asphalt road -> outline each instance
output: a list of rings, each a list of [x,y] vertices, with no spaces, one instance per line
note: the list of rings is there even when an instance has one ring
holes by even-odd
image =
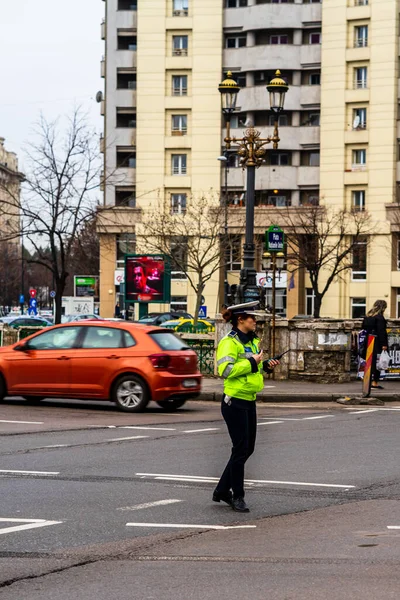
[[[256,600],[357,599],[373,600],[399,598],[400,525],[399,406],[368,408],[260,406],[257,448],[246,469],[247,499],[252,511],[244,516],[233,512],[227,505],[211,503],[211,493],[229,455],[229,440],[216,403],[194,403],[171,415],[152,407],[145,414],[129,415],[116,412],[111,405],[48,401],[34,407],[16,399],[0,404],[0,599],[68,600],[75,595],[85,600],[127,599],[144,600],[203,600],[232,597]]]

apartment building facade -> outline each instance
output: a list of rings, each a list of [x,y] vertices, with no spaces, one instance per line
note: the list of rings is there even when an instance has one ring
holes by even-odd
[[[242,88],[231,124],[233,135],[239,136],[252,123],[266,137],[272,130],[274,118],[269,109],[265,87],[278,67],[291,86],[279,121],[281,142],[278,150],[268,150],[265,164],[256,171],[255,231],[257,246],[257,269],[261,270],[262,236],[269,224],[283,224],[283,209],[295,212],[321,203],[339,209],[368,210],[375,224],[373,240],[357,249],[357,267],[332,285],[323,304],[322,314],[334,317],[357,316],[381,294],[388,299],[392,316],[397,316],[400,294],[399,247],[400,221],[396,207],[400,169],[398,161],[398,34],[399,0],[331,0],[323,2],[310,0],[106,0],[106,20],[102,27],[107,49],[101,71],[106,78],[104,107],[105,199],[107,218],[99,229],[101,240],[101,294],[102,314],[111,315],[118,294],[124,253],[138,250],[134,232],[140,227],[141,214],[161,198],[168,211],[182,211],[191,197],[218,189],[227,200],[232,234],[236,232],[233,224],[245,215],[246,176],[233,152],[224,165],[215,160],[221,153],[224,135],[217,86],[224,72],[230,70]],[[307,274],[298,270],[290,280],[284,271],[278,279],[277,310],[281,315],[313,314],[313,294]],[[194,297],[186,280],[173,279],[172,303],[174,307],[193,311]],[[228,256],[229,282],[237,282],[241,261],[241,240],[236,237]],[[218,284],[216,276],[205,289],[205,300],[212,314],[219,309]]]
[[[19,203],[21,182],[24,176],[19,172],[17,155],[13,152],[7,150],[5,146],[5,138],[0,137],[0,206],[3,205],[3,209],[0,214],[0,221],[1,227],[0,242],[7,241],[7,244],[11,243],[15,247],[19,247],[20,218]]]

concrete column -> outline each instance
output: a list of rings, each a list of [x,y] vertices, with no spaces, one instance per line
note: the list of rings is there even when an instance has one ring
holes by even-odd
[[[254,85],[254,72],[247,72],[246,75],[246,87],[253,87]]]
[[[302,45],[302,30],[294,30],[293,35],[293,44],[296,45]]]
[[[248,121],[249,125],[250,126],[254,126],[255,122],[255,117],[254,112],[247,112],[246,115],[246,120]]]
[[[114,273],[116,266],[116,239],[115,234],[99,234],[100,242],[100,301],[101,317],[113,317],[116,300],[114,278]]]
[[[255,32],[251,31],[248,31],[247,34],[247,41],[246,43],[247,47],[253,47],[256,45],[255,42]]]
[[[291,201],[291,205],[294,206],[300,206],[300,190],[295,190],[293,191],[292,192]]]
[[[248,5],[249,7],[257,5],[256,4],[256,0],[248,0]]]
[[[292,154],[292,166],[300,166],[300,152],[298,151],[294,151]]]
[[[292,125],[293,127],[297,127],[300,126],[300,112],[298,111],[293,111],[292,114]]]
[[[300,86],[301,84],[301,71],[296,71],[293,73],[292,84],[294,86]]]

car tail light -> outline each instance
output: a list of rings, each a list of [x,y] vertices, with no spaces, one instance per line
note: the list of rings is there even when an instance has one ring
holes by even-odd
[[[152,363],[154,368],[159,369],[168,369],[170,362],[171,358],[169,355],[163,354],[154,354],[149,357]]]

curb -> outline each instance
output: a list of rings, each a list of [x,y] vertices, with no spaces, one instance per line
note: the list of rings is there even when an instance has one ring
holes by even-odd
[[[286,403],[301,402],[305,403],[326,402],[336,402],[338,399],[343,398],[343,394],[322,393],[320,394],[284,394],[269,395],[263,394],[257,395],[257,401],[264,403]],[[197,398],[200,401],[221,402],[222,392],[201,392]],[[400,402],[400,394],[379,394],[378,399],[387,402]]]

